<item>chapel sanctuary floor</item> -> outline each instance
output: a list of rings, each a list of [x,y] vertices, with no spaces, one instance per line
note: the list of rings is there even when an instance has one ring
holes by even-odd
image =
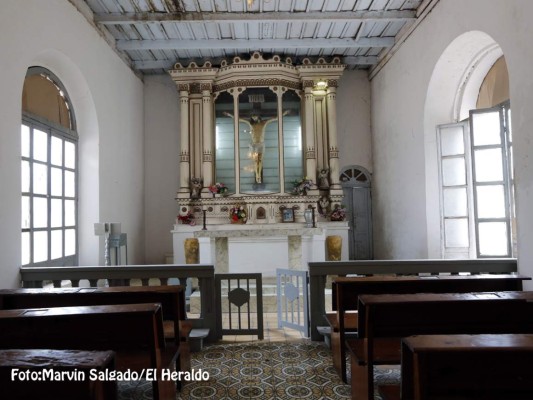
[[[278,327],[276,313],[264,313],[264,340],[258,340],[257,335],[228,335],[216,343],[207,345],[199,352],[192,353],[191,369],[209,372],[209,380],[186,383],[177,396],[177,400],[216,399],[256,399],[260,400],[283,399],[350,399],[351,395],[350,386],[342,382],[332,365],[331,352],[324,342],[314,342],[292,329]],[[123,382],[119,385],[119,400],[145,400],[152,399],[152,386],[149,381]],[[376,380],[381,384],[399,382],[399,369],[382,367],[375,370]],[[380,400],[380,396],[376,394],[375,399]]]

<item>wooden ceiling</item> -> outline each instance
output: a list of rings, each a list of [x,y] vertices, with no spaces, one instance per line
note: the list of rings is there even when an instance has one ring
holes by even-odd
[[[414,28],[419,20],[439,0],[252,0],[146,0],[81,0],[90,8],[95,26],[114,42],[114,46],[131,65],[134,70],[144,74],[162,74],[177,62],[186,65],[192,61],[201,64],[208,59],[212,61],[250,54],[255,51],[292,57],[296,60],[304,58],[340,56],[349,69],[372,69],[383,60],[393,47]]]

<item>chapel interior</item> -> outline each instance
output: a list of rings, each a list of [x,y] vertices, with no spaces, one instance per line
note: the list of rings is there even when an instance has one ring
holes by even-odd
[[[24,325],[18,328],[7,298],[15,293],[109,291],[135,286],[130,298],[143,299],[142,288],[174,286],[179,305],[170,334],[168,309],[161,303],[167,347],[177,346],[170,365],[178,370],[203,369],[212,373],[206,384],[200,378],[181,386],[147,380],[98,385],[94,399],[176,398],[353,398],[393,399],[408,366],[398,360],[373,367],[370,355],[366,372],[358,371],[357,352],[347,344],[365,329],[352,325],[366,303],[342,304],[343,278],[404,281],[433,278],[451,282],[452,293],[490,292],[510,303],[523,301],[533,288],[533,170],[531,49],[533,3],[520,0],[122,0],[4,0],[0,6],[0,188],[0,315],[23,338]],[[533,352],[533,321],[525,317],[520,329],[463,332],[519,334],[521,338],[488,338]],[[0,336],[0,369],[24,359]],[[116,354],[83,355],[80,371],[93,359],[123,368],[120,348]],[[427,373],[431,380],[417,398],[437,399],[439,376]],[[499,289],[493,281],[502,274],[520,280],[516,287]],[[25,312],[47,314],[55,305],[38,302],[24,307]],[[359,388],[358,375],[374,370],[368,389]],[[161,368],[159,354],[156,365],[142,357],[143,369]],[[104,303],[88,304],[82,319]],[[502,291],[522,292],[512,302]],[[417,342],[406,341],[400,350],[411,351]],[[472,283],[480,273],[490,285]],[[400,289],[390,295],[425,292]],[[523,393],[533,393],[532,384],[524,386]],[[523,398],[519,387],[510,398]],[[55,354],[54,363],[68,357]],[[117,327],[125,313],[115,316]]]

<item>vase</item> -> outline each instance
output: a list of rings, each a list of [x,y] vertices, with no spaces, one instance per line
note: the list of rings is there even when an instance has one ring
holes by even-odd
[[[313,227],[313,214],[311,209],[308,209],[304,211],[304,216],[306,223],[306,227],[309,228]]]
[[[241,219],[236,220],[236,221],[232,219],[230,220],[231,222],[231,224],[245,224],[246,222],[245,220]]]
[[[199,242],[197,238],[187,238],[184,242],[184,247],[186,264],[198,264],[199,262]]]
[[[342,236],[333,235],[331,236],[327,236],[326,240],[327,256],[327,261],[341,261],[342,245]]]

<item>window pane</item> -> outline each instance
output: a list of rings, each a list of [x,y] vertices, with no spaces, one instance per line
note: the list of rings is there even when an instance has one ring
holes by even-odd
[[[28,196],[22,196],[21,201],[21,210],[22,208],[21,217],[21,228],[24,229],[29,229],[30,227],[30,197]]]
[[[30,157],[30,131],[29,127],[25,125],[21,125],[21,153],[22,157]]]
[[[300,112],[301,101],[296,92],[292,90],[288,90],[282,95],[283,116],[282,120],[283,134],[284,162],[284,170],[285,192],[291,192],[294,188],[293,182],[299,180],[305,175],[303,169],[303,151],[302,134]]]
[[[38,194],[47,194],[47,166],[42,164],[33,163],[33,193]]]
[[[21,164],[21,192],[26,193],[30,191],[30,163],[27,161],[22,161]]]
[[[26,265],[30,263],[30,233],[28,232],[22,232],[21,239],[21,263],[22,265]]]
[[[504,189],[503,185],[491,185],[489,186],[479,186],[476,188],[477,200],[478,218],[505,218],[505,206]]]
[[[441,138],[441,155],[444,156],[456,155],[460,155],[464,154],[464,147],[463,126],[454,126],[452,127],[447,127],[441,128],[440,132]]]
[[[466,185],[466,180],[465,165],[464,158],[460,158],[444,159],[442,163],[443,185],[445,186]]]
[[[63,140],[57,137],[52,136],[51,139],[51,162],[53,165],[62,166],[63,150],[62,146]]]
[[[63,180],[62,169],[58,168],[51,168],[51,195],[54,196],[62,196],[63,192]]]
[[[444,212],[444,217],[460,217],[468,215],[467,208],[467,193],[466,188],[443,188]]]
[[[503,179],[502,154],[500,149],[489,149],[485,150],[475,150],[475,166],[476,182],[485,182],[502,181]]]
[[[73,169],[75,168],[75,160],[76,162],[75,155],[75,145],[71,142],[66,141],[64,142],[65,146],[65,167]]]
[[[74,255],[76,251],[75,252],[76,246],[76,231],[73,229],[69,229],[65,230],[65,256],[67,256]]]
[[[505,222],[488,222],[484,223],[479,223],[478,227],[479,231],[479,249],[480,255],[487,256],[504,256],[508,255],[507,246],[507,227]]]
[[[33,220],[34,228],[46,228],[48,225],[48,206],[47,208],[48,203],[46,198],[35,197],[33,200]]]
[[[34,232],[33,239],[34,239],[33,246],[34,263],[45,261],[48,260],[48,231],[40,232]]]
[[[51,259],[55,259],[60,258],[63,256],[63,234],[62,230],[55,230],[51,232]]]
[[[500,127],[500,115],[498,111],[493,112],[483,113],[476,113],[472,114],[473,122],[473,142],[474,146],[478,146],[496,144],[501,144]]]
[[[75,173],[71,171],[65,171],[65,197],[75,197]]]
[[[47,141],[48,135],[46,132],[41,131],[37,129],[33,129],[33,159],[45,162],[48,161],[48,145]]]
[[[52,199],[51,202],[51,226],[52,228],[57,227],[62,227],[63,218],[62,213],[63,215],[63,200],[59,199]]]
[[[65,200],[65,226],[75,226],[76,222],[75,215],[75,201],[73,200]]]
[[[465,217],[460,219],[445,219],[445,246],[449,248],[452,247],[469,247],[468,221]]]

